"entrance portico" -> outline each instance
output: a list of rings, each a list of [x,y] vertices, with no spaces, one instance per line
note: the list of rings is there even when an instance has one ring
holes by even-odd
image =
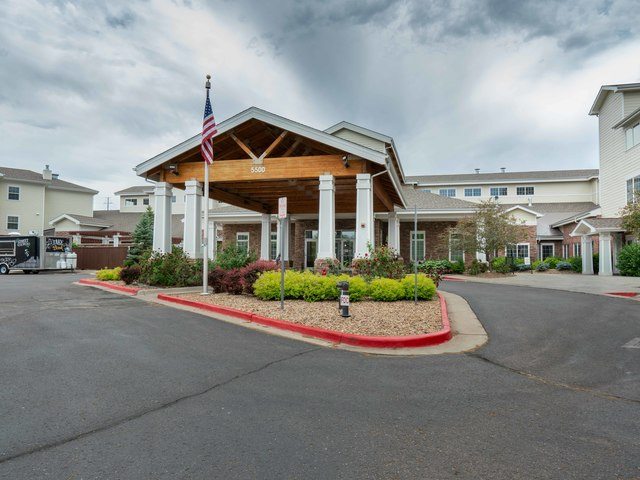
[[[593,255],[593,238],[598,236],[598,257],[599,261],[598,270],[598,275],[603,276],[610,276],[617,272],[615,265],[617,254],[620,248],[621,240],[624,230],[621,226],[621,220],[618,218],[589,218],[582,219],[571,233],[571,236],[580,236],[581,240],[582,262],[582,274],[589,275],[594,274]]]
[[[374,241],[374,212],[393,212],[395,207],[406,207],[402,194],[398,159],[394,149],[373,149],[255,108],[251,108],[217,125],[218,132],[214,139],[214,164],[209,166],[209,192],[210,198],[254,213],[260,225],[259,254],[262,259],[271,256],[273,215],[277,212],[277,198],[284,196],[288,198],[288,212],[295,217],[311,216],[317,218],[317,233],[316,258],[336,258],[336,247],[340,249],[340,256],[363,255]],[[159,237],[153,248],[165,252],[171,247],[163,236],[166,226],[166,217],[170,218],[171,202],[166,199],[171,187],[184,188],[187,184],[193,191],[194,205],[197,200],[196,191],[204,180],[204,164],[200,155],[200,136],[198,135],[136,167],[138,175],[158,182],[155,215],[156,227]],[[336,238],[336,216],[353,218],[355,224],[353,229],[354,243],[339,243]],[[284,235],[285,248],[281,255],[286,262],[290,259],[292,226],[289,218],[281,229],[278,225],[277,236]],[[185,225],[197,227],[201,222],[191,218],[199,214],[195,207],[186,209]],[[191,235],[187,252],[190,256],[198,256],[194,249],[196,235]]]

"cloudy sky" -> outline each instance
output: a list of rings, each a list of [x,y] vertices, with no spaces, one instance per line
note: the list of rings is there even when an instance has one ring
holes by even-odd
[[[131,170],[137,164],[196,133],[201,126],[205,73],[214,75],[214,108],[218,122],[253,105],[322,129],[343,119],[394,136],[407,174],[485,171],[597,167],[597,120],[586,115],[601,83],[640,82],[640,11],[636,0],[536,1],[479,0],[429,1],[410,0],[314,1],[273,0],[269,1],[70,1],[0,0],[0,165],[38,170],[48,163],[62,178],[101,190],[97,208],[118,189],[140,183]]]

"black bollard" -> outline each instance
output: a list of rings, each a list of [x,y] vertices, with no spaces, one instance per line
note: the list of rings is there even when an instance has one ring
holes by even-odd
[[[342,282],[338,282],[337,286],[340,290],[339,301],[339,310],[342,317],[346,318],[350,317],[349,308],[350,301],[349,298],[349,282],[345,281],[340,281]]]

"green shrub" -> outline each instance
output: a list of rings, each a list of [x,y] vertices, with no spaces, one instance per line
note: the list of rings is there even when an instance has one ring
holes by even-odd
[[[424,273],[429,274],[436,272],[441,275],[448,273],[452,273],[453,268],[453,264],[448,260],[444,259],[445,260],[425,260],[419,263],[418,268],[419,271]]]
[[[543,263],[543,261],[538,259],[532,263],[531,267],[533,270],[537,270],[539,266]]]
[[[346,275],[342,275],[337,281],[345,280],[349,282],[349,292],[351,301],[359,301],[368,296],[369,294],[369,285],[364,278],[358,276],[350,277]]]
[[[640,276],[640,243],[636,243],[632,244],[628,244],[622,248],[618,256],[617,263],[617,267],[622,275],[627,276]]]
[[[201,272],[198,272],[195,263],[190,260],[184,253],[182,249],[174,247],[170,253],[162,254],[155,252],[143,263],[140,278],[141,282],[149,285],[179,287],[188,286],[192,286],[201,284]]]
[[[558,261],[559,262],[563,260],[557,257],[548,257],[544,259],[544,263],[546,263],[550,269],[555,269],[557,265]]]
[[[253,288],[253,292],[256,297],[262,300],[275,300],[280,298],[280,272],[272,271],[268,271],[263,273],[262,273],[254,283]],[[286,275],[285,276],[285,285],[286,283]],[[286,273],[290,273],[288,270]]]
[[[499,273],[510,273],[516,270],[516,259],[510,259],[506,257],[495,257],[491,263],[492,267],[492,271]]]
[[[463,274],[465,270],[465,264],[463,260],[459,260],[455,262],[454,262],[452,266],[451,273],[458,274]]]
[[[370,289],[369,294],[372,299],[378,301],[397,301],[403,299],[405,296],[405,290],[401,282],[397,280],[388,278],[375,278],[370,284]]]
[[[544,262],[540,262],[537,266],[534,267],[536,271],[543,272],[548,270],[549,268],[548,264]]]
[[[96,278],[101,281],[115,281],[120,280],[120,276],[122,268],[121,267],[117,267],[112,269],[104,268],[96,272]]]
[[[417,297],[421,300],[429,300],[433,299],[436,293],[436,287],[431,278],[424,274],[418,274],[417,291]],[[404,299],[414,299],[415,279],[414,275],[407,275],[401,282],[404,292]]]
[[[314,276],[306,276],[305,281],[305,287],[303,295],[303,300],[310,302],[329,300],[337,300],[339,293],[337,285],[337,276],[330,275],[324,276],[312,275]]]
[[[556,265],[556,269],[559,271],[569,271],[573,270],[573,268],[572,264],[567,261],[558,261]]]
[[[481,262],[476,259],[474,259],[469,267],[467,271],[470,275],[476,275],[487,272],[488,268],[488,264],[484,262]]]
[[[138,265],[133,265],[131,266],[127,266],[123,267],[120,273],[120,278],[124,283],[128,285],[138,281],[141,273],[141,267]]]
[[[516,270],[519,271],[530,271],[532,267],[531,268],[531,264],[526,264],[522,263],[516,265]]]
[[[216,255],[215,266],[219,267],[225,270],[229,270],[237,268],[242,268],[248,264],[256,261],[257,257],[255,253],[251,251],[247,252],[243,249],[239,248],[236,244],[230,244],[221,249]]]
[[[381,245],[374,248],[369,245],[369,250],[364,257],[354,259],[351,266],[354,275],[360,275],[369,280],[375,278],[390,278],[399,279],[403,277],[405,273],[405,266],[403,261],[395,250],[385,245]]]
[[[573,271],[580,273],[582,270],[582,258],[580,257],[571,257],[567,259],[567,261],[571,266]]]

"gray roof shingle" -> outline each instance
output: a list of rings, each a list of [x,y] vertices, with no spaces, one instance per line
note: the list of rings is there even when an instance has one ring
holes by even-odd
[[[55,178],[49,181],[44,180],[41,173],[36,172],[24,169],[5,167],[0,167],[0,173],[5,179],[32,182],[51,185],[53,187],[61,188],[86,193],[90,193],[94,194],[99,193],[95,190],[69,182]]]
[[[153,185],[144,185],[140,186],[132,186],[113,193],[116,195],[142,195],[146,194],[153,193],[154,187]]]
[[[586,179],[598,176],[600,170],[596,169],[582,169],[578,170],[531,171],[525,172],[502,172],[459,174],[431,175],[406,176],[407,182],[415,182],[426,185],[434,184],[479,183],[485,183],[494,181],[523,180],[529,181],[542,180],[552,180],[573,179],[577,178]]]

